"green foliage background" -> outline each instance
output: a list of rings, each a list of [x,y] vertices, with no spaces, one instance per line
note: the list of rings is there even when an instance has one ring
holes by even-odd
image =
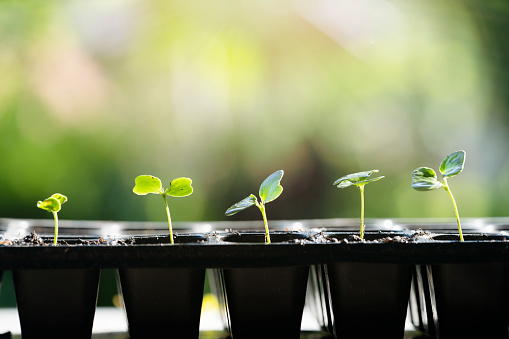
[[[508,125],[508,43],[506,37],[509,9],[507,1],[403,0],[325,1],[283,0],[273,1],[193,0],[27,1],[0,0],[0,217],[39,218],[51,217],[36,207],[36,202],[58,191],[70,197],[59,217],[66,219],[166,220],[159,196],[140,198],[131,192],[136,175],[151,174],[160,177],[166,187],[171,179],[182,176],[193,178],[194,193],[188,199],[170,199],[173,220],[225,220],[224,211],[235,202],[256,191],[262,179],[279,168],[285,170],[283,195],[267,209],[268,219],[358,217],[358,191],[338,191],[331,183],[345,174],[378,168],[386,178],[366,190],[366,217],[454,217],[446,193],[421,194],[411,189],[411,171],[420,166],[438,167],[445,155],[462,148],[467,152],[465,171],[450,182],[462,217],[506,216],[509,198]],[[258,210],[238,214],[233,219],[259,219]]]

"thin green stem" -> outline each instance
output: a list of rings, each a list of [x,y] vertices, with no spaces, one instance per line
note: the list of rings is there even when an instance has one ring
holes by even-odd
[[[57,245],[58,231],[58,217],[57,212],[52,212],[54,217],[55,223],[55,229],[53,245],[55,246]]]
[[[174,244],[172,229],[171,219],[169,207],[167,202],[167,198],[165,193],[161,193],[162,196],[165,204],[169,227],[170,239],[170,243],[173,244]]]
[[[266,216],[265,208],[263,203],[259,203],[261,204],[257,204],[257,205],[260,210],[261,211],[264,223],[266,235],[266,243],[269,244],[271,243],[269,232],[268,224]]]
[[[360,238],[363,239],[364,237],[364,185],[360,185],[362,186],[359,186],[361,197],[361,223],[360,234]]]
[[[443,178],[442,181],[444,189],[447,191],[452,201],[456,217],[457,221],[460,238],[460,242],[461,240],[463,243],[464,240],[461,227],[459,215],[456,203],[452,193],[448,185],[446,178]]]

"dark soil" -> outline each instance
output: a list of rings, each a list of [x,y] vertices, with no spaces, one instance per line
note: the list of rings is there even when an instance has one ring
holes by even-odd
[[[346,244],[351,243],[411,243],[435,241],[434,240],[429,232],[419,230],[412,234],[399,234],[396,232],[390,233],[392,232],[374,233],[365,234],[364,240],[357,234],[347,234],[343,232],[320,232],[303,237],[289,240],[279,241],[272,241],[276,243],[287,243],[304,245],[309,244],[332,243],[342,243]],[[242,233],[232,229],[227,229],[226,231],[233,235],[242,236]],[[214,233],[211,236],[215,236],[218,241],[229,241]],[[291,231],[286,233],[291,234]]]
[[[309,241],[316,243],[345,243],[343,244],[353,243],[412,243],[433,241],[430,233],[419,230],[411,235],[397,235],[397,234],[386,236],[374,234],[365,235],[364,239],[357,234],[352,234],[342,238],[341,235],[335,234],[337,235],[321,232],[310,237]],[[301,240],[295,241],[300,243]]]
[[[134,243],[134,238],[114,239],[105,239],[101,237],[96,238],[98,239],[84,239],[80,238],[72,239],[65,239],[57,240],[57,245],[72,246],[80,246],[103,245],[130,245]],[[11,245],[18,246],[22,245],[27,246],[53,246],[53,237],[42,237],[35,232],[33,232],[23,238],[10,241],[7,240],[0,242],[0,245]]]

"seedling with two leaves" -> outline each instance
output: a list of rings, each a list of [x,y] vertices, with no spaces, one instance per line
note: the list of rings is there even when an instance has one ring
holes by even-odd
[[[66,196],[56,193],[51,196],[43,201],[37,201],[37,207],[52,213],[54,217],[55,223],[55,230],[53,244],[56,245],[58,236],[58,217],[57,213],[61,210],[61,206],[68,200]]]
[[[262,183],[259,190],[260,203],[258,202],[257,197],[252,194],[240,201],[230,207],[225,213],[226,216],[231,216],[251,206],[256,205],[261,211],[265,227],[266,237],[266,243],[271,243],[267,219],[265,209],[265,204],[274,200],[279,197],[283,190],[283,187],[279,184],[284,174],[284,170],[279,170],[269,175]]]
[[[368,171],[359,172],[355,173],[344,176],[336,180],[333,184],[339,188],[345,188],[353,185],[357,186],[360,190],[361,200],[361,219],[360,238],[364,240],[364,227],[365,229],[364,220],[364,186],[369,183],[375,181],[382,179],[384,176],[377,177],[373,178],[369,178],[371,174],[380,171],[378,170],[372,170]]]
[[[141,175],[135,178],[135,187],[133,188],[133,192],[138,195],[156,194],[160,194],[164,200],[169,226],[170,240],[171,244],[174,244],[170,212],[167,200],[167,196],[180,197],[190,196],[193,192],[192,181],[190,178],[183,177],[172,180],[168,189],[164,189],[160,179],[151,175]]]
[[[428,191],[443,187],[447,192],[451,198],[456,216],[460,238],[461,241],[464,241],[460,221],[458,210],[456,203],[447,181],[447,178],[455,176],[461,173],[464,167],[466,152],[461,150],[452,153],[443,160],[440,166],[440,171],[442,175],[442,180],[438,181],[436,173],[433,169],[426,167],[419,167],[412,172],[412,187],[418,191]]]

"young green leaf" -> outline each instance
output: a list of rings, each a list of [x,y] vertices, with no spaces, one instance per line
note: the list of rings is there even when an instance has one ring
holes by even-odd
[[[259,195],[262,203],[267,203],[272,201],[279,197],[283,190],[283,187],[279,184],[284,174],[284,170],[278,170],[265,179],[262,183],[259,190]]]
[[[445,178],[454,176],[462,172],[464,167],[465,157],[465,151],[460,150],[452,153],[445,158],[442,162],[440,166],[440,171]]]
[[[135,187],[133,188],[133,192],[138,195],[146,195],[150,193],[155,194],[163,194],[162,185],[161,181],[159,178],[149,175],[140,175],[135,178]]]
[[[226,216],[231,216],[253,205],[256,205],[257,201],[257,199],[255,195],[251,194],[251,195],[236,203],[229,208],[228,209],[225,213]]]
[[[362,186],[370,182],[379,180],[385,177],[384,176],[368,179],[367,178],[373,173],[379,172],[379,170],[372,170],[368,171],[359,172],[355,173],[344,176],[336,180],[333,184],[340,188],[345,188],[351,186],[351,185]]]
[[[60,211],[61,207],[61,204],[59,200],[53,197],[49,197],[51,198],[48,198],[43,201],[38,201],[37,203],[37,207],[44,210],[51,212],[56,212]]]
[[[57,199],[60,203],[61,205],[65,203],[66,201],[67,203],[67,197],[61,194],[57,193],[54,194],[50,197],[53,198]]]
[[[182,177],[180,178],[174,179],[170,184],[170,188],[166,189],[166,194],[170,196],[177,197],[184,197],[189,195],[193,193],[192,180],[189,178]]]
[[[412,172],[412,186],[415,190],[420,191],[427,191],[436,189],[442,187],[443,185],[441,182],[437,180],[437,176],[434,170],[430,168],[426,167],[419,167]]]

